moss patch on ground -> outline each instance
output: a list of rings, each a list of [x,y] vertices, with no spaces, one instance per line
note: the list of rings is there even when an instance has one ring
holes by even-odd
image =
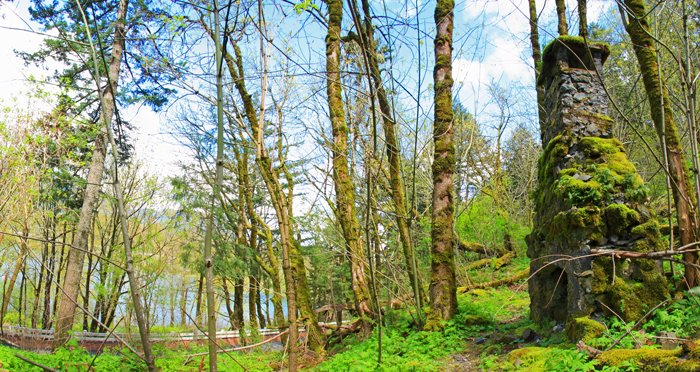
[[[666,350],[647,348],[639,349],[620,349],[605,351],[596,358],[602,365],[614,367],[623,367],[633,365],[644,370],[660,370],[683,371],[697,371],[700,367],[700,362],[696,360],[691,360],[680,358],[683,352],[681,348],[673,350]]]
[[[572,319],[567,323],[566,330],[569,339],[574,342],[580,341],[587,342],[602,335],[606,329],[604,325],[588,317],[580,317]]]

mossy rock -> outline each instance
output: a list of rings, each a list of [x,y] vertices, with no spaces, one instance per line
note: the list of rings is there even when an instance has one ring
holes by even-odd
[[[570,59],[569,63],[574,62],[570,67],[579,68],[583,67],[580,62],[583,62],[583,65],[588,66],[587,69],[592,70],[592,62],[589,57],[589,53],[586,49],[587,46],[594,50],[599,50],[602,55],[602,62],[604,62],[610,52],[607,43],[590,41],[578,36],[564,35],[557,38],[551,42],[543,49],[542,54],[541,74],[537,82],[537,86],[543,84],[551,74],[551,66],[555,60],[555,56],[559,48],[565,48],[571,53],[575,54],[581,61],[575,61]]]
[[[588,317],[580,317],[578,318],[574,318],[568,321],[566,327],[566,332],[569,338],[574,342],[580,341],[587,342],[600,336],[605,332],[606,328],[604,325]]]
[[[549,349],[544,347],[524,347],[526,348],[515,349],[508,354],[507,360],[515,366],[526,366],[528,371],[544,371],[548,357]]]
[[[627,234],[631,227],[639,224],[641,219],[639,213],[624,204],[611,204],[606,207],[604,213],[608,231],[608,234],[616,235],[616,236],[621,237]]]
[[[642,370],[685,371],[695,371],[700,370],[700,361],[681,359],[682,349],[668,350],[645,348],[640,349],[618,349],[606,351],[602,353],[596,358],[603,365],[616,367],[621,366],[626,362],[635,362]]]
[[[648,278],[638,281],[627,279],[617,276],[615,278],[614,284],[609,286],[610,294],[610,299],[614,309],[619,309],[619,315],[626,321],[634,321],[642,318],[654,306],[658,304],[661,299],[668,298],[668,293],[665,280],[658,272],[654,273],[643,269],[635,275],[644,276],[645,274]],[[625,270],[624,261],[618,266],[618,270]]]
[[[608,286],[610,282],[610,277],[606,269],[606,265],[603,265],[603,261],[610,261],[610,258],[606,257],[601,257],[592,262],[593,279],[592,281],[591,292],[596,295],[605,293],[608,289]]]

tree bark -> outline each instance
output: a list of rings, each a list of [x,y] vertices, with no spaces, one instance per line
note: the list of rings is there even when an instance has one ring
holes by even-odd
[[[566,17],[566,7],[565,0],[555,0],[556,10],[558,21],[558,34],[561,36],[568,35],[568,27]]]
[[[269,265],[265,263],[260,255],[255,256],[258,263],[268,275],[272,283],[273,294],[271,300],[273,305],[274,319],[275,325],[278,327],[282,327],[285,320],[282,308],[282,297],[281,280],[279,274],[279,263],[274,249],[271,229],[264,223],[260,217],[256,215],[256,218],[264,233],[264,238],[266,243]]]
[[[244,290],[244,279],[240,278],[235,281],[234,288],[234,318],[232,324],[235,330],[239,330],[243,327],[244,323],[244,310],[243,306]]]
[[[657,61],[657,52],[654,39],[651,35],[646,15],[644,0],[625,0],[626,9],[629,14],[627,29],[638,61],[657,134],[662,144],[665,144],[671,183],[671,188],[675,204],[681,245],[689,244],[696,241],[698,237],[698,223],[695,204],[696,200],[681,146],[679,131],[675,122],[668,93]],[[685,269],[685,279],[689,289],[700,285],[700,271],[695,267],[698,263],[698,252],[688,252],[683,254],[683,260],[687,262]]]
[[[346,123],[344,105],[342,99],[340,67],[340,39],[343,5],[341,0],[327,0],[328,12],[328,29],[326,39],[326,76],[329,111],[333,137],[332,152],[333,177],[336,196],[336,213],[345,241],[345,246],[351,265],[351,283],[355,301],[355,305],[361,320],[364,334],[368,334],[371,329],[371,323],[368,318],[374,317],[370,304],[370,293],[365,270],[365,255],[360,237],[360,230],[355,207],[356,198],[354,185],[349,173],[348,158],[348,127]]]
[[[243,77],[242,57],[239,47],[232,41],[233,46],[236,57],[230,56],[225,58],[237,90],[243,102],[245,115],[251,127],[253,138],[256,142],[256,162],[270,196],[278,222],[283,256],[288,256],[289,262],[286,266],[285,273],[289,319],[290,324],[296,324],[297,295],[299,310],[309,329],[309,346],[318,353],[324,349],[325,337],[318,323],[310,301],[305,269],[300,251],[294,236],[292,217],[290,213],[291,206],[285,195],[278,173],[273,166],[272,159],[268,156],[263,143],[256,141],[263,132],[261,122],[262,118],[258,116],[251,96],[247,91]],[[289,329],[290,346],[295,342],[297,335],[296,325]]]
[[[455,153],[453,141],[452,72],[452,44],[454,9],[454,0],[438,0],[434,17],[436,25],[434,81],[435,102],[433,138],[434,146],[434,159],[432,169],[433,181],[431,247],[431,275],[430,292],[431,310],[426,329],[440,329],[440,322],[451,319],[457,309],[453,238],[454,231],[453,224],[453,177],[455,166]]]
[[[578,7],[579,23],[579,36],[587,38],[588,37],[587,16],[587,0],[577,0]]]
[[[257,301],[256,296],[258,295],[256,281],[255,277],[253,275],[249,275],[248,278],[249,282],[248,291],[249,324],[249,328],[255,332],[259,326],[257,314]]]
[[[105,140],[107,127],[111,125],[113,115],[115,110],[113,93],[117,91],[123,53],[125,45],[124,41],[125,21],[127,12],[128,0],[119,0],[116,19],[114,26],[114,37],[108,71],[109,85],[100,93],[104,100],[100,117],[101,127],[96,137],[80,214],[76,230],[76,238],[73,244],[76,248],[70,247],[68,255],[65,280],[63,284],[63,289],[60,293],[59,306],[56,317],[54,346],[59,347],[67,341],[76,311],[78,297],[83,270],[85,252],[88,247],[88,239],[93,218],[99,197],[105,162],[106,150]]]
[[[538,115],[540,129],[540,133],[544,133],[544,93],[544,87],[541,88],[537,82],[541,73],[541,67],[542,63],[541,54],[541,48],[539,42],[538,17],[536,4],[536,0],[528,0],[529,9],[530,31],[530,39],[533,63],[535,71],[536,93],[537,97]]]
[[[232,300],[229,289],[227,280],[224,276],[222,279],[222,287],[224,298],[225,305],[226,307],[230,325],[232,330],[237,329],[235,322],[234,324],[235,314],[233,308],[231,305]]]
[[[364,14],[364,27],[360,27],[359,15],[355,15],[357,22],[362,34],[361,42],[366,54],[369,73],[373,81],[382,118],[382,127],[384,134],[386,151],[389,167],[389,180],[392,198],[394,205],[399,237],[403,248],[404,258],[412,288],[419,308],[425,299],[422,282],[416,266],[416,260],[414,248],[410,233],[409,219],[407,210],[403,178],[401,172],[401,157],[396,130],[396,123],[388,97],[382,81],[378,60],[376,46],[374,42],[374,30],[371,21],[371,12],[368,0],[362,0],[362,6]]]
[[[262,306],[261,297],[262,290],[260,282],[256,279],[256,310],[258,317],[258,327],[263,329],[266,328],[266,321],[265,314],[263,311]]]

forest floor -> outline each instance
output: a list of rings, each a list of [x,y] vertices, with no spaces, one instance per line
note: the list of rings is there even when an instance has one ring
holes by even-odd
[[[426,332],[416,329],[413,317],[407,309],[390,310],[385,315],[385,325],[382,329],[382,363],[377,365],[378,349],[377,332],[362,340],[352,335],[331,347],[321,364],[303,361],[304,370],[323,371],[489,371],[566,371],[685,370],[700,370],[700,353],[688,339],[697,339],[700,328],[700,302],[694,296],[678,297],[670,306],[660,309],[643,324],[626,323],[612,319],[604,319],[604,331],[587,340],[588,345],[601,350],[614,349],[595,358],[589,351],[582,351],[568,339],[564,325],[554,323],[537,326],[529,318],[529,299],[526,282],[523,278],[512,285],[465,291],[458,296],[459,310],[456,318],[446,324],[442,332]],[[143,363],[131,352],[115,350],[94,356],[72,344],[54,354],[39,354],[0,345],[0,371],[43,371],[20,360],[20,355],[60,371],[143,371]],[[220,371],[263,371],[284,370],[285,354],[269,347],[264,350],[251,350],[219,354]],[[206,371],[207,357],[199,354],[206,351],[204,345],[174,350],[158,346],[154,349],[160,371]],[[528,258],[518,257],[503,266],[495,258],[486,266],[467,270],[468,265],[458,265],[458,276],[461,284],[492,282],[515,275],[528,267]],[[658,343],[658,335],[668,335],[687,341],[664,346],[664,351]]]

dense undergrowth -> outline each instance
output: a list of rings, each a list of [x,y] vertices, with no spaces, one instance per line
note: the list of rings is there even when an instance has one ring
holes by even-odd
[[[446,323],[442,332],[427,332],[415,330],[413,320],[406,311],[391,311],[386,318],[387,326],[383,329],[382,340],[383,353],[381,366],[377,366],[377,356],[378,346],[376,329],[370,338],[360,341],[353,337],[345,341],[342,349],[336,350],[337,354],[315,368],[319,371],[364,371],[369,370],[392,371],[436,371],[448,368],[459,368],[459,364],[468,364],[473,367],[478,366],[477,360],[469,360],[475,356],[455,358],[453,356],[461,354],[476,342],[482,342],[493,335],[514,332],[531,324],[527,317],[528,296],[525,290],[514,291],[506,287],[500,289],[478,290],[459,296],[459,312],[454,319]]]
[[[644,323],[633,329],[635,324],[622,322],[613,318],[604,319],[605,331],[585,343],[600,350],[613,349],[594,359],[585,352],[580,351],[570,342],[562,325],[553,323],[538,327],[528,319],[529,300],[526,290],[518,285],[485,290],[474,290],[459,296],[459,314],[451,321],[446,323],[442,332],[428,332],[418,331],[410,314],[405,310],[393,310],[386,314],[382,337],[382,365],[377,365],[377,332],[362,341],[351,335],[333,348],[323,363],[310,368],[317,371],[441,371],[445,370],[528,371],[625,371],[648,370],[695,370],[699,365],[691,359],[700,355],[696,350],[686,351],[682,346],[669,350],[662,350],[658,342],[658,334],[670,334],[678,338],[688,339],[697,338],[700,327],[700,301],[691,295],[681,298],[658,310]],[[0,360],[8,371],[42,371],[37,367],[32,367],[14,355],[20,354],[37,362],[62,371],[85,371],[95,357],[72,344],[54,354],[37,354],[0,345]],[[275,371],[284,365],[283,354],[278,351],[233,352],[234,360],[223,353],[219,359],[221,371],[242,371],[239,363],[251,371]],[[192,354],[204,352],[205,348],[200,346],[187,349],[170,350],[156,346],[157,364],[161,371],[195,371],[208,364],[205,356],[187,357]],[[112,351],[100,355],[95,359],[94,371],[143,371],[142,362],[128,351]]]
[[[585,346],[602,351],[602,355],[580,350],[571,340],[564,324],[553,323],[536,325],[529,318],[529,299],[525,279],[507,286],[470,290],[458,296],[458,315],[446,324],[441,332],[420,331],[409,308],[387,311],[382,330],[382,362],[378,365],[378,338],[377,329],[365,340],[352,335],[331,347],[320,364],[312,365],[309,360],[303,362],[304,369],[319,371],[430,371],[461,370],[514,371],[579,371],[700,370],[700,348],[694,348],[700,336],[700,298],[692,291],[671,299],[641,322],[624,322],[615,317],[587,319],[582,324],[593,322],[595,331],[586,333]],[[474,210],[460,216],[457,227],[462,239],[481,242],[490,247],[504,244],[504,231],[510,231],[516,256],[503,266],[492,264],[471,269],[468,264],[483,258],[477,253],[461,252],[457,268],[460,284],[467,286],[506,278],[528,267],[523,239],[528,229],[512,225],[493,213],[493,205],[475,205]],[[12,371],[41,371],[14,356],[20,354],[37,362],[62,371],[86,371],[94,359],[94,371],[143,371],[143,363],[130,351],[109,351],[96,357],[72,344],[52,355],[32,353],[0,345],[0,361],[5,369]],[[284,369],[286,356],[279,350],[221,353],[219,360],[221,371],[265,371]],[[207,351],[204,346],[173,350],[158,346],[154,349],[160,371],[196,371],[207,366],[207,355],[190,356]],[[483,230],[467,229],[481,223]],[[661,340],[668,340],[662,350]],[[484,218],[496,223],[485,224]]]
[[[43,369],[29,364],[16,356],[18,354],[40,364],[62,371],[144,371],[144,363],[129,350],[114,350],[100,354],[96,357],[73,343],[69,343],[66,347],[59,349],[53,354],[24,351],[6,346],[0,346],[0,361],[2,365],[0,370],[41,372]],[[190,348],[171,350],[158,345],[154,345],[154,354],[156,358],[156,366],[161,371],[200,371],[208,365],[208,357],[204,355],[190,356],[194,354],[206,353],[206,346],[195,346]],[[241,366],[250,371],[272,371],[280,368],[283,353],[276,351],[248,351],[233,353],[229,356],[221,353],[218,360],[221,371],[233,371],[244,370]]]

